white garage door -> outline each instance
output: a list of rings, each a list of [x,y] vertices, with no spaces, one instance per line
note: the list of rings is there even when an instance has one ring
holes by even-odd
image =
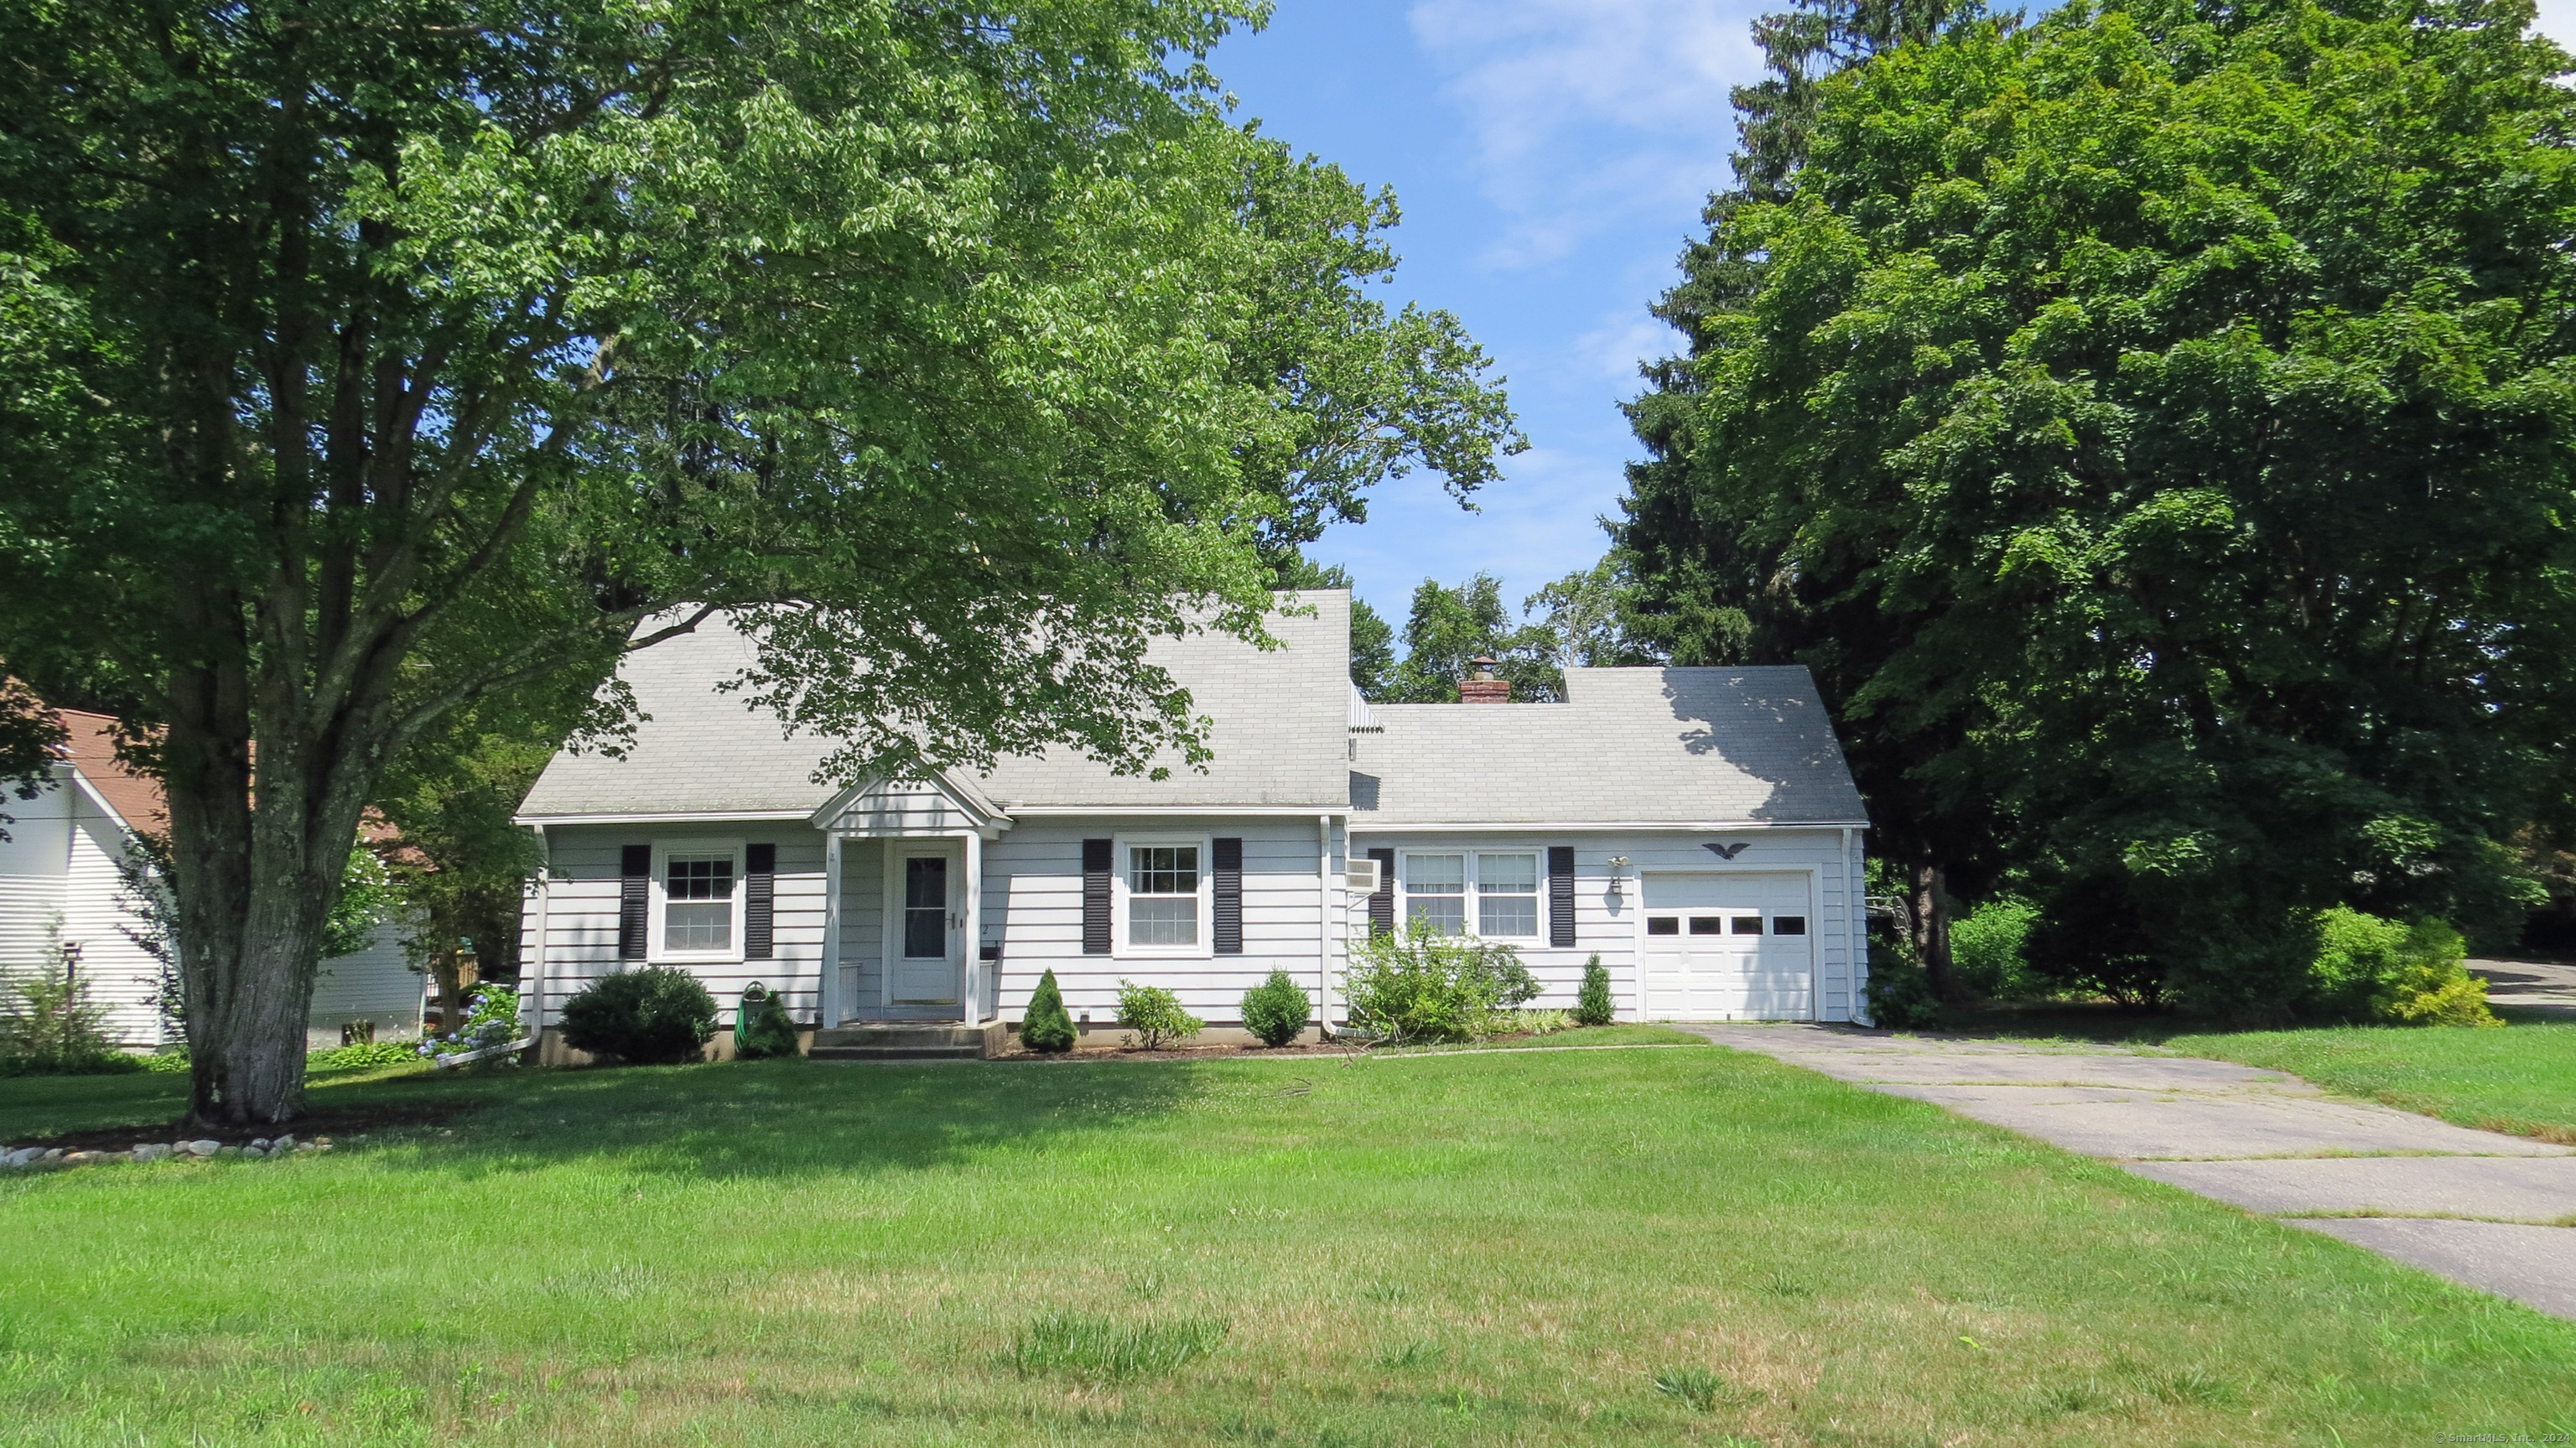
[[[1813,960],[1808,877],[1805,873],[1746,872],[1738,873],[1649,874],[1643,877],[1645,1014],[1650,1020],[1810,1019],[1813,1015]]]

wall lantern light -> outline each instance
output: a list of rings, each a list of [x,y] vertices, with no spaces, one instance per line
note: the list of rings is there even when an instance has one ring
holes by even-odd
[[[1608,858],[1606,862],[1610,872],[1610,877],[1607,895],[1608,901],[1615,906],[1623,899],[1625,875],[1630,862],[1629,857],[1622,855],[1615,855]]]

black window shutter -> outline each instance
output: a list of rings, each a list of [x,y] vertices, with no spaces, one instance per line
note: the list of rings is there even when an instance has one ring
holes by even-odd
[[[1084,954],[1108,954],[1112,952],[1112,906],[1111,879],[1113,844],[1111,839],[1099,838],[1082,841],[1083,885],[1083,913],[1082,948]]]
[[[636,962],[646,959],[651,849],[650,845],[626,845],[621,850],[621,881],[618,958],[622,962]]]
[[[770,842],[747,845],[746,856],[745,905],[743,939],[746,960],[773,959],[774,885],[776,846]]]
[[[1576,941],[1574,867],[1574,851],[1572,847],[1557,846],[1548,848],[1550,916],[1550,945],[1556,948],[1572,948]]]
[[[1213,954],[1239,954],[1243,953],[1242,884],[1243,840],[1239,837],[1213,838]]]
[[[1391,848],[1370,848],[1366,856],[1379,864],[1379,885],[1369,898],[1369,930],[1372,935],[1391,935],[1394,931],[1394,880],[1396,851]]]

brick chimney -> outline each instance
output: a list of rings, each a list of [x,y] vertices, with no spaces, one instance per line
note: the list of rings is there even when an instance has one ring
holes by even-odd
[[[1496,677],[1493,671],[1499,661],[1489,657],[1480,656],[1470,661],[1475,673],[1459,683],[1461,703],[1511,703],[1511,686],[1508,681]]]

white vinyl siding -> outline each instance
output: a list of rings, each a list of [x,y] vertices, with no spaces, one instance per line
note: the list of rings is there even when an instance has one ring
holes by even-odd
[[[1764,827],[1722,833],[1563,831],[1446,833],[1367,829],[1364,816],[1352,834],[1351,849],[1362,858],[1369,848],[1394,848],[1401,862],[1415,854],[1535,853],[1540,869],[1537,935],[1507,939],[1544,988],[1533,1008],[1572,1008],[1587,959],[1597,952],[1610,973],[1621,1019],[1640,1019],[1638,951],[1643,942],[1640,882],[1648,873],[1720,870],[1796,871],[1811,878],[1813,905],[1803,920],[1815,957],[1814,1013],[1826,1021],[1853,1020],[1866,974],[1865,944],[1860,937],[1864,839],[1856,830],[1848,857],[1837,828]],[[1575,849],[1576,944],[1570,948],[1549,947],[1545,851],[1556,844]],[[1348,940],[1366,939],[1366,896],[1352,894],[1342,919]],[[1734,860],[1722,860],[1703,846],[1709,842],[1748,842]],[[1620,894],[1610,896],[1610,857],[1628,857]],[[1398,921],[1404,920],[1404,894],[1398,891]]]
[[[802,823],[773,826],[712,825],[699,832],[662,823],[646,830],[614,825],[552,826],[547,832],[550,876],[545,921],[546,1022],[559,1021],[562,1002],[591,979],[616,973],[622,846],[656,844],[656,886],[647,923],[660,932],[662,863],[670,852],[731,853],[739,863],[741,846],[757,840],[776,844],[771,959],[745,960],[740,957],[740,868],[737,862],[733,946],[723,959],[671,959],[705,983],[728,1023],[745,986],[755,981],[780,993],[793,1020],[811,1023],[818,1012],[824,922],[823,835]],[[533,989],[536,962],[532,953],[522,956],[529,986]],[[522,919],[534,924],[533,899]],[[872,892],[879,878],[873,872],[866,877]]]

